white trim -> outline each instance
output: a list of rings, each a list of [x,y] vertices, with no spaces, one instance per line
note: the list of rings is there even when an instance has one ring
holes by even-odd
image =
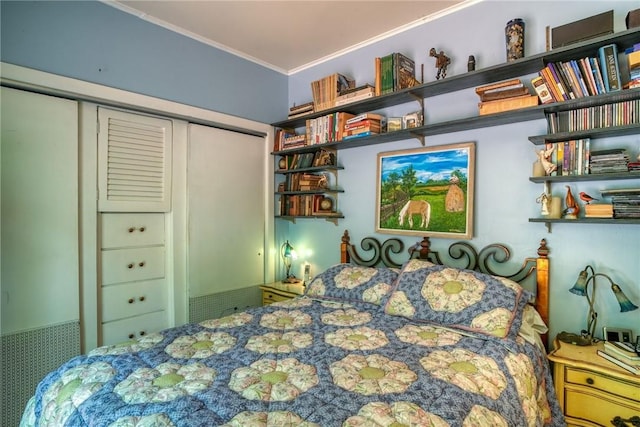
[[[201,108],[109,87],[84,81],[48,73],[0,61],[0,83],[4,85],[72,99],[80,101],[88,101],[110,106],[176,118],[207,125],[263,136],[271,133],[271,126],[267,124]]]

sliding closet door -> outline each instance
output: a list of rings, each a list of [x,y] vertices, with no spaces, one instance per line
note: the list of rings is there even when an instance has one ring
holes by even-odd
[[[77,102],[3,87],[1,91],[1,135],[0,144],[1,176],[1,248],[0,264],[2,363],[1,382],[2,408],[0,425],[16,425],[28,398],[35,390],[35,385],[48,371],[80,351],[79,306],[78,153],[78,123]]]
[[[192,124],[189,129],[189,138],[187,174],[188,198],[188,266],[189,297],[193,298],[237,290],[264,283],[265,208],[264,155],[264,138]]]

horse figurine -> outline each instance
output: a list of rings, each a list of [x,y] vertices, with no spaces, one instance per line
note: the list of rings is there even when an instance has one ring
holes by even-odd
[[[425,229],[429,226],[431,210],[430,205],[427,201],[421,200],[409,200],[404,206],[401,210],[399,214],[399,223],[401,227],[404,223],[404,219],[408,216],[408,223],[410,228],[413,228],[413,215],[417,214],[421,215],[421,223],[420,227]]]

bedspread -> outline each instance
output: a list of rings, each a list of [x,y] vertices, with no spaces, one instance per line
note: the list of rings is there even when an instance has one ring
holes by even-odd
[[[101,347],[67,362],[43,380],[25,410],[21,425],[72,426],[395,426],[557,426],[565,424],[555,396],[545,353],[520,338],[504,343],[462,330],[417,322],[407,318],[385,314],[379,306],[363,303],[338,303],[302,297],[221,318],[173,328],[116,346]]]

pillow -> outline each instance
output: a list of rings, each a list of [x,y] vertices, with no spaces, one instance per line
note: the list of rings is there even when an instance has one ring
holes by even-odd
[[[398,276],[398,270],[389,268],[380,268],[366,267],[343,263],[332,266],[314,278],[307,288],[306,295],[312,298],[336,301],[365,302],[382,306],[388,297]]]
[[[396,286],[386,303],[384,311],[388,314],[460,328],[470,331],[501,338],[515,339],[520,329],[524,308],[532,295],[517,283],[511,280],[474,271],[437,265],[420,260],[411,260],[405,265],[398,278]]]

